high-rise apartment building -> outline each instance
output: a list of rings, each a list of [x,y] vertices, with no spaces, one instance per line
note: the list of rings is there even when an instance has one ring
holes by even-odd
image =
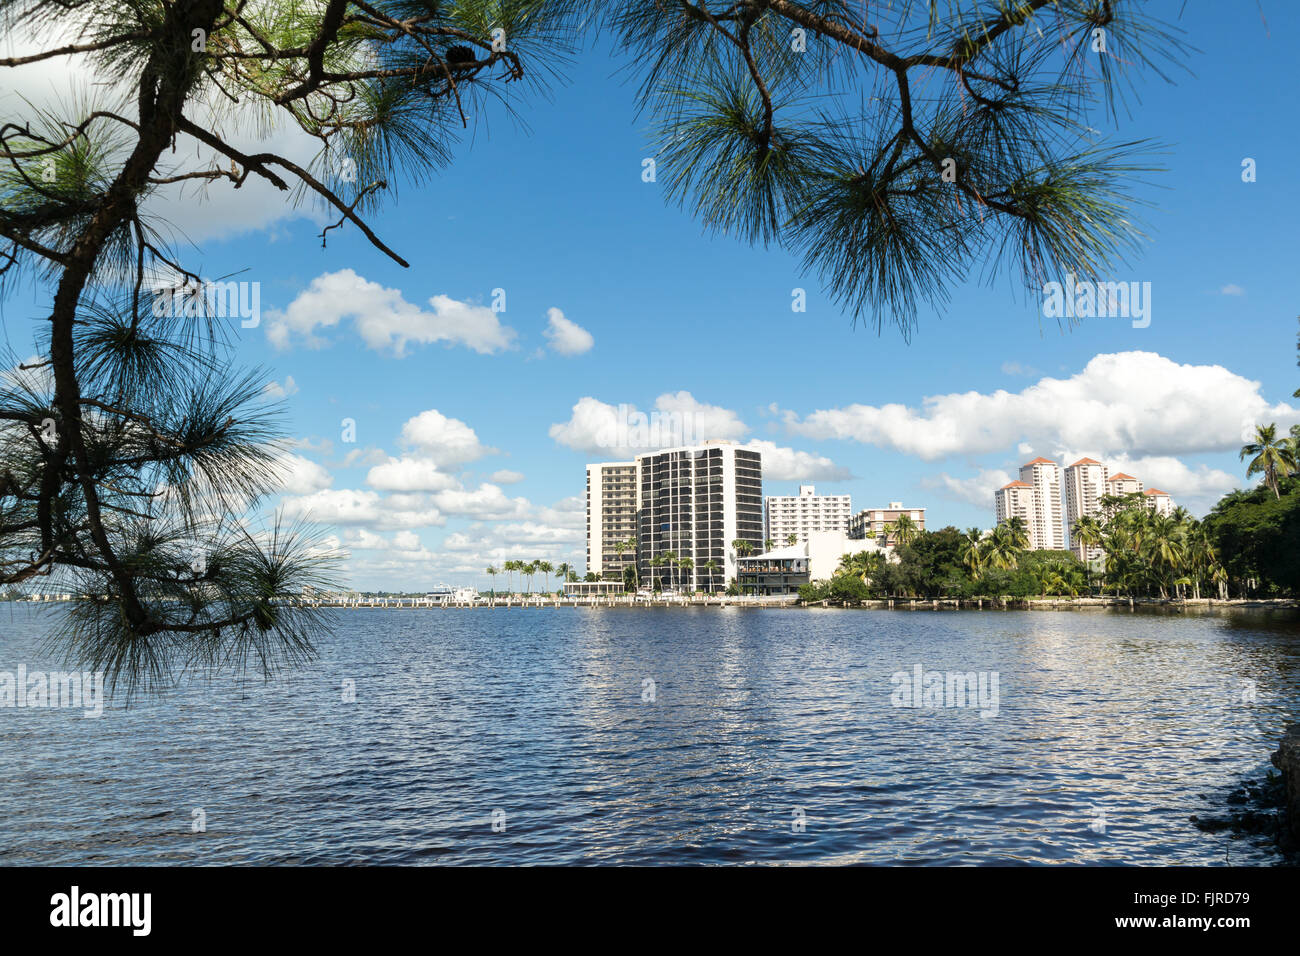
[[[1174,508],[1171,496],[1167,493],[1155,488],[1150,488],[1143,492],[1148,506],[1158,514],[1168,516],[1173,512]]]
[[[637,511],[637,470],[635,461],[587,464],[586,495],[587,542],[587,570],[609,580],[622,580],[623,567],[635,564],[636,554],[635,544],[638,532]]]
[[[774,541],[776,547],[787,545],[792,534],[798,542],[807,542],[810,532],[847,532],[852,511],[850,495],[816,495],[814,485],[800,485],[798,496],[770,496],[766,497],[765,538]]]
[[[763,507],[760,453],[726,441],[711,441],[693,446],[668,449],[636,456],[638,495],[638,571],[643,584],[657,580],[668,586],[695,589],[721,588],[737,574],[737,554],[731,543],[740,539],[756,554],[763,550]],[[677,562],[689,558],[693,564],[687,571]],[[668,552],[674,554],[671,562],[658,561]],[[717,569],[710,572],[705,564],[714,561]]]
[[[1102,554],[1100,547],[1086,549],[1075,541],[1073,529],[1080,517],[1101,515],[1100,500],[1107,492],[1108,469],[1106,465],[1091,458],[1082,458],[1065,469],[1062,490],[1064,500],[1067,531],[1069,535],[1068,545],[1081,560],[1089,560]]]
[[[1020,470],[1020,480],[1032,486],[1033,494],[1033,520],[1029,522],[1030,550],[1063,550],[1065,546],[1064,526],[1062,516],[1060,469],[1056,462],[1040,457],[1022,466]]]
[[[995,492],[995,509],[996,523],[1001,524],[1015,517],[1021,518],[1027,528],[1031,528],[1034,517],[1034,492],[1031,483],[1015,479]]]
[[[888,508],[867,509],[859,512],[849,520],[849,537],[853,539],[875,539],[886,538],[886,544],[891,546],[895,544],[894,535],[886,532],[888,528],[896,523],[900,515],[907,515],[920,531],[925,529],[925,508],[905,508],[901,502],[890,502]]]
[[[1120,472],[1107,477],[1107,484],[1106,495],[1122,495],[1142,493],[1143,489],[1143,483],[1135,477]]]

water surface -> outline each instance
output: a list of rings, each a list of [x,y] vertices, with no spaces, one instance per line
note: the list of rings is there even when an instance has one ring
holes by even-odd
[[[607,863],[1209,864],[1278,862],[1265,842],[1201,832],[1187,818],[1223,810],[1221,797],[1245,775],[1262,774],[1287,720],[1300,719],[1300,625],[1283,615],[1211,616],[1100,611],[877,612],[832,610],[501,608],[493,610],[354,610],[337,612],[338,631],[321,643],[319,661],[271,681],[189,680],[163,696],[108,707],[98,720],[73,711],[0,708],[0,864]],[[897,708],[891,674],[923,669],[998,674],[998,714],[983,718],[975,707]],[[51,666],[38,650],[51,612],[0,604],[0,671]],[[345,681],[355,681],[356,703],[344,702]],[[207,830],[191,832],[200,808]]]

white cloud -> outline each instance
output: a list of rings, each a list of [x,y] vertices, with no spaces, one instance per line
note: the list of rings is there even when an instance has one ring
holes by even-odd
[[[524,497],[508,498],[499,487],[490,483],[484,483],[474,490],[454,489],[438,492],[431,496],[433,503],[445,514],[459,516],[471,516],[487,520],[499,520],[525,517],[529,511],[529,502]]]
[[[995,491],[1014,479],[1007,471],[992,469],[980,469],[975,477],[957,478],[944,472],[932,477],[925,477],[920,481],[923,487],[937,490],[946,497],[972,504],[983,509],[992,510]]]
[[[589,396],[581,398],[573,407],[570,420],[550,425],[549,434],[557,443],[580,451],[610,455],[622,455],[693,443],[713,438],[738,439],[749,430],[734,411],[698,401],[688,391],[660,394],[651,413],[641,413],[634,404],[610,405]]]
[[[383,530],[407,529],[445,524],[446,518],[421,495],[392,495],[385,497],[373,491],[354,489],[324,489],[313,493],[285,498],[282,504],[285,515],[291,518],[300,517],[325,524],[369,526]]]
[[[458,483],[454,477],[438,471],[435,463],[428,459],[412,457],[390,458],[385,462],[370,468],[366,478],[366,483],[377,490],[406,492],[439,491],[456,487]]]
[[[494,483],[503,485],[514,484],[524,480],[525,476],[523,473],[507,469],[502,469],[492,473],[489,477],[489,481]]]
[[[1235,284],[1227,284],[1220,288],[1220,294],[1228,296],[1244,296],[1245,292],[1244,288]]]
[[[278,456],[276,465],[279,476],[278,490],[292,494],[303,495],[309,494],[331,487],[334,478],[325,467],[300,455],[289,453],[285,453]]]
[[[842,480],[852,477],[848,469],[837,465],[829,458],[811,453],[778,446],[773,442],[765,440],[751,440],[744,446],[760,452],[762,457],[762,475],[764,479],[777,481]]]
[[[264,389],[264,393],[273,398],[280,399],[298,393],[299,389],[292,375],[288,376],[283,384],[273,381],[267,384]]]
[[[1153,352],[1129,352],[1096,355],[1081,372],[1063,380],[1047,377],[1017,393],[1000,390],[988,394],[971,391],[926,397],[921,410],[898,404],[880,406],[856,405],[816,411],[802,418],[787,411],[786,426],[793,433],[819,439],[834,438],[873,444],[931,461],[954,455],[998,452],[1027,441],[1036,447],[1091,448],[1095,457],[1120,454],[1156,456],[1237,450],[1245,421],[1277,421],[1282,427],[1300,419],[1300,411],[1285,404],[1270,405],[1260,393],[1260,383],[1237,375],[1218,365],[1180,365]]]
[[[516,332],[501,323],[493,309],[458,301],[441,294],[429,298],[430,312],[406,301],[400,290],[388,288],[359,276],[351,268],[317,276],[284,310],[267,310],[266,335],[276,348],[285,349],[297,342],[309,348],[321,348],[329,342],[317,333],[337,327],[345,319],[349,319],[367,346],[376,351],[386,351],[399,358],[404,357],[408,343],[462,345],[486,355],[511,347]]]
[[[1002,363],[1001,370],[1004,374],[1011,376],[1031,376],[1037,374],[1037,370],[1029,366],[1024,365],[1017,361],[1011,360]]]
[[[548,325],[544,332],[550,348],[561,355],[574,356],[588,351],[594,346],[594,339],[590,332],[565,317],[560,309],[552,307],[548,311]]]
[[[482,445],[473,429],[462,421],[445,416],[435,409],[429,409],[408,420],[402,427],[401,437],[404,444],[419,450],[429,457],[440,467],[448,467],[472,461],[495,450]]]

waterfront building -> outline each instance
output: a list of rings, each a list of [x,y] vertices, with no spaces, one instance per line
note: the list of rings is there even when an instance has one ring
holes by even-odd
[[[888,560],[893,551],[875,539],[852,539],[843,531],[810,532],[806,541],[738,559],[738,582],[745,594],[780,595],[797,593],[798,588],[813,581],[828,580],[833,577],[844,555],[863,551],[883,553]]]
[[[868,509],[861,511],[850,519],[848,530],[849,537],[856,540],[885,538],[885,544],[892,546],[896,543],[892,534],[887,534],[886,529],[894,524],[900,516],[906,514],[920,531],[925,529],[925,508],[905,508],[901,502],[892,501],[887,508]]]
[[[586,495],[587,569],[607,580],[623,581],[623,568],[634,565],[636,558],[635,544],[638,533],[637,510],[637,466],[635,461],[587,464]]]
[[[637,569],[642,583],[648,585],[657,579],[666,587],[694,590],[720,589],[737,574],[737,550],[731,542],[741,540],[753,554],[763,551],[761,453],[730,441],[714,440],[691,446],[668,449],[636,456],[638,499]],[[693,566],[684,570],[679,562],[689,558]],[[711,572],[705,564],[714,561],[717,569]],[[667,551],[674,557],[665,560]]]
[[[798,496],[770,496],[766,497],[765,531],[764,538],[780,545],[787,545],[790,535],[795,535],[800,542],[807,542],[809,533],[827,531],[846,532],[852,513],[850,495],[816,495],[814,485],[800,485]]]
[[[1107,493],[1108,466],[1093,459],[1084,457],[1065,468],[1062,492],[1064,501],[1067,531],[1069,535],[1068,546],[1082,560],[1091,560],[1102,555],[1100,546],[1086,549],[1075,541],[1073,529],[1079,519],[1086,516],[1101,517],[1100,499]]]

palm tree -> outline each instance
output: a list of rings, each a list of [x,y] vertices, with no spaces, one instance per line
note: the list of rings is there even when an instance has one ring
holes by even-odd
[[[498,573],[498,569],[490,564],[485,570],[492,582],[491,594],[494,601],[495,597],[495,592],[494,581],[495,577]]]
[[[1253,455],[1245,476],[1249,478],[1256,474],[1263,474],[1266,485],[1274,491],[1275,497],[1280,499],[1279,478],[1287,476],[1300,469],[1294,446],[1289,438],[1277,436],[1276,424],[1256,427],[1255,440],[1241,447],[1239,461]]]
[[[731,547],[736,551],[739,556],[744,557],[750,555],[753,550],[753,545],[747,540],[738,538],[731,541]]]
[[[909,544],[917,537],[920,529],[914,520],[907,514],[899,514],[893,525],[893,533],[896,545],[901,547]]]
[[[653,590],[661,590],[659,574],[657,573],[659,568],[663,565],[665,559],[663,554],[659,554],[649,560],[649,563],[655,570],[652,576],[653,582]]]
[[[562,582],[568,582],[573,569],[569,563],[565,562],[556,566],[556,572]]]
[[[539,569],[539,564],[536,559],[525,564],[522,570],[526,575],[528,579],[528,593],[530,596],[533,592],[533,580]]]
[[[671,549],[662,552],[663,563],[669,568],[669,588],[674,587],[675,585],[673,570],[677,557],[676,551]]]
[[[687,580],[692,580],[692,585],[691,587],[692,593],[695,589],[693,585],[692,574],[694,567],[694,562],[692,558],[688,557],[684,557],[678,561],[678,566],[685,575]]]
[[[771,551],[774,547],[776,543],[774,539],[770,538],[766,538],[764,542],[764,547],[766,551]]]
[[[983,568],[984,562],[983,546],[984,539],[983,532],[977,527],[970,527],[962,537],[962,554],[963,562],[970,572],[972,577],[977,577]]]
[[[789,546],[793,546],[798,543],[799,539],[799,535],[795,533],[791,533],[786,536],[786,544]]]
[[[554,570],[554,566],[549,561],[542,561],[538,562],[538,570],[544,574],[546,581],[545,591],[549,593],[549,574]]]
[[[702,566],[704,570],[708,572],[709,591],[712,592],[714,589],[713,581],[715,572],[718,570],[718,564],[714,559],[710,558]]]
[[[1017,551],[1029,550],[1030,545],[1030,538],[1028,528],[1024,518],[1018,516],[1014,516],[1005,523],[1011,543]]]

